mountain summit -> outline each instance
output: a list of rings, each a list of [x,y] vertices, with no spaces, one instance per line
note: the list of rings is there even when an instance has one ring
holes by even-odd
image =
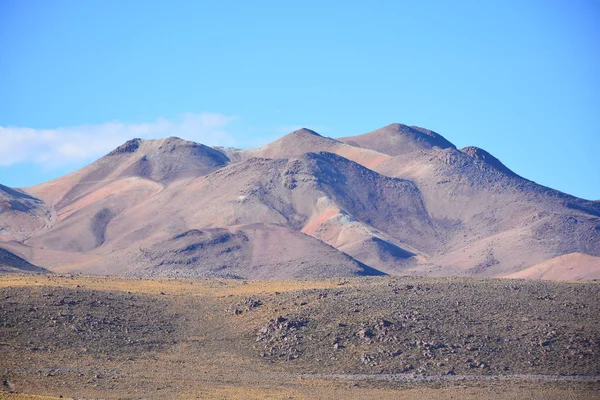
[[[474,158],[481,161],[486,163],[499,171],[503,172],[509,175],[516,175],[515,173],[505,166],[502,162],[492,155],[486,151],[480,148],[473,146],[469,146],[459,150],[462,152],[469,155]]]
[[[370,149],[385,154],[394,156],[420,150],[427,150],[434,147],[445,148],[455,148],[455,146],[437,133],[423,128],[394,123],[374,131],[358,136],[340,138],[339,140],[348,144],[359,147]]]

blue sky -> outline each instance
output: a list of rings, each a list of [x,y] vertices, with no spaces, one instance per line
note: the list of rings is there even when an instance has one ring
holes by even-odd
[[[372,1],[368,2],[306,1],[301,2],[263,1],[52,1],[0,0],[0,183],[16,187],[29,186],[79,168],[131,137],[178,136],[208,144],[247,147],[261,145],[303,125],[331,137],[364,133],[396,121],[435,130],[460,147],[472,144],[486,149],[518,173],[537,182],[587,199],[600,198],[600,1]]]

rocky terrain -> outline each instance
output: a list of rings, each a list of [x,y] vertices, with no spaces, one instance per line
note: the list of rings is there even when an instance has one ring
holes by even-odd
[[[543,283],[499,281],[427,280],[397,280],[356,287],[321,290],[315,289],[282,295],[275,301],[282,314],[264,325],[257,335],[257,341],[263,345],[262,356],[275,362],[285,362],[297,359],[296,365],[331,373],[369,373],[472,374],[566,374],[599,375],[600,341],[597,316],[600,294],[598,285],[576,286]],[[258,297],[246,300],[246,304],[264,306],[267,300]]]
[[[252,279],[286,279],[376,275],[408,275],[510,277],[587,280],[600,278],[600,204],[543,187],[518,175],[485,150],[470,146],[460,150],[440,134],[423,128],[393,124],[363,135],[332,139],[303,128],[274,142],[255,149],[235,149],[213,148],[176,138],[153,140],[132,139],[81,170],[30,188],[12,189],[0,185],[0,247],[29,263],[52,271],[148,277],[213,277]]]
[[[334,398],[339,392],[353,398],[403,398],[407,396],[474,398],[511,398],[527,392],[531,398],[598,398],[600,373],[600,286],[596,283],[574,283],[495,279],[396,277],[337,279],[314,281],[253,281],[214,279],[146,279],[68,275],[10,275],[1,276],[0,281],[0,398],[25,393],[82,398],[171,398]]]

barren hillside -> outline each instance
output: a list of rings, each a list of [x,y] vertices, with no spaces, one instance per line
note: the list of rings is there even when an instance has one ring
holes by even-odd
[[[600,203],[583,200],[536,184],[516,174],[490,153],[472,146],[459,150],[441,135],[423,128],[393,124],[367,134],[335,140],[304,128],[257,149],[217,149],[176,138],[153,140],[133,139],[81,170],[43,184],[20,190],[0,186],[0,247],[32,263],[57,271],[154,276],[233,276],[243,278],[282,278],[399,274],[541,277],[536,266],[552,260],[552,273],[543,276],[558,279],[600,279]],[[561,255],[582,254],[582,258]]]

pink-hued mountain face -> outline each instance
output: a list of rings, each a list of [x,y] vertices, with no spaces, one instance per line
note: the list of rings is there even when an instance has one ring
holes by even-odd
[[[54,271],[143,276],[226,277],[266,279],[283,279],[398,274],[501,276],[561,279],[600,279],[600,203],[587,201],[536,184],[517,175],[488,152],[472,146],[459,150],[439,134],[422,128],[393,124],[363,135],[332,139],[303,128],[267,145],[247,150],[213,148],[176,138],[153,140],[133,139],[83,169],[51,181],[21,190],[0,186],[0,248],[19,259]]]

